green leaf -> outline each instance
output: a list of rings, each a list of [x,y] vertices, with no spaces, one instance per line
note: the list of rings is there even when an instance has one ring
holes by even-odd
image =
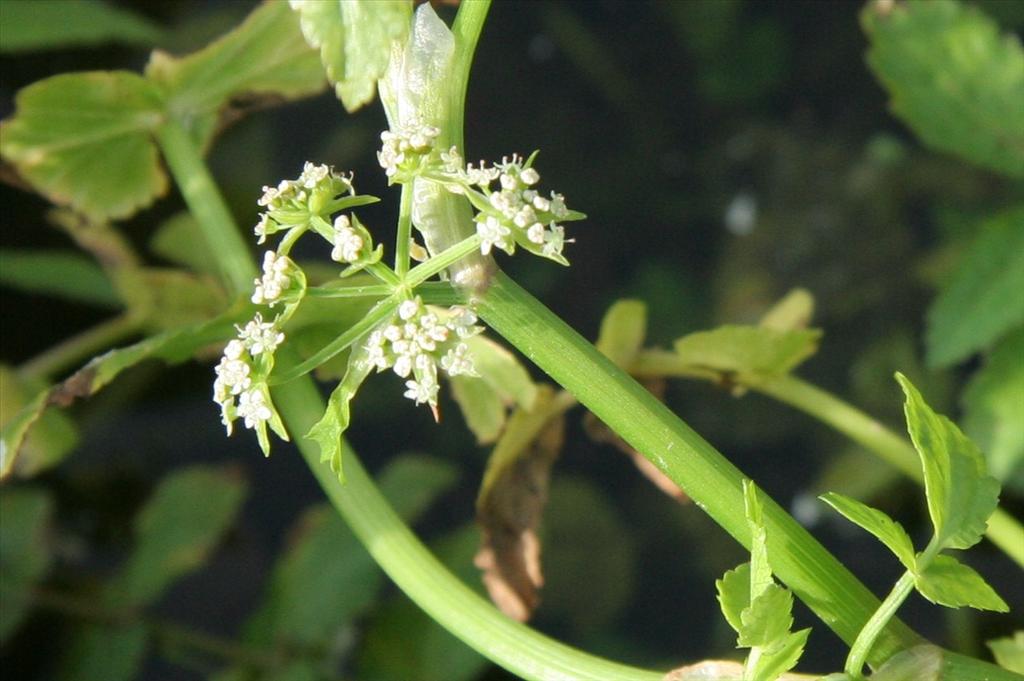
[[[161,40],[163,32],[159,26],[133,12],[96,0],[36,0],[32,2],[0,2],[0,53],[16,53],[37,50],[73,47],[89,47],[111,42],[132,45],[151,46]]]
[[[0,429],[0,479],[10,474],[24,448],[26,435],[50,405],[67,406],[79,398],[92,395],[113,380],[123,371],[147,359],[161,359],[171,363],[178,363],[187,359],[206,346],[234,336],[236,324],[251,318],[254,307],[248,304],[240,304],[217,318],[203,323],[158,334],[133,345],[110,351],[93,359],[65,381],[47,390],[42,390]]]
[[[934,645],[924,644],[903,651],[893,656],[888,660],[870,677],[872,681],[941,681],[944,664],[944,653],[942,649]]]
[[[31,605],[27,591],[47,573],[52,560],[51,549],[48,535],[53,514],[53,504],[49,495],[41,490],[30,488],[4,489],[0,497],[0,577],[3,585],[3,596],[0,600],[0,642],[5,641],[16,629]]]
[[[981,166],[1016,177],[1024,177],[1024,55],[1020,39],[1011,34],[1001,34],[993,21],[975,7],[952,0],[918,1],[888,5],[884,11],[876,4],[868,4],[862,15],[862,23],[871,43],[867,56],[868,63],[892,97],[891,108],[928,145],[938,150],[956,154]]]
[[[835,492],[829,492],[818,497],[849,520],[873,535],[889,548],[908,570],[915,571],[915,553],[911,539],[902,526],[883,512],[868,506],[857,500]]]
[[[1019,207],[990,218],[981,226],[979,235],[959,265],[953,278],[940,294],[928,311],[926,336],[927,362],[935,367],[947,366],[967,358],[973,353],[990,346],[1004,334],[1024,322],[1024,279],[1024,207]]]
[[[206,245],[206,241],[195,218],[187,211],[182,211],[162,223],[150,240],[149,247],[152,252],[174,263],[185,266],[196,272],[216,275],[220,272],[217,262],[216,254],[212,253]]]
[[[59,678],[63,681],[129,681],[136,678],[143,662],[147,639],[147,628],[141,624],[129,624],[122,626],[106,626],[98,624],[86,624],[76,630],[71,643],[66,649],[60,667]]]
[[[978,609],[1005,612],[1009,610],[1008,606],[976,571],[948,555],[937,555],[921,574],[915,576],[915,585],[919,592],[931,602],[953,608],[967,606]]]
[[[336,94],[350,113],[373,100],[376,90],[376,83],[384,74],[390,59],[393,42],[403,43],[409,30],[413,2],[407,0],[298,0],[292,4],[300,15],[302,31],[309,45],[318,50],[329,81],[335,85]]]
[[[459,407],[468,427],[476,437],[477,443],[482,445],[497,441],[507,420],[507,408],[505,403],[490,384],[476,378],[460,375],[449,378],[453,398]]]
[[[78,443],[78,431],[73,421],[65,415],[58,412],[49,412],[42,415],[23,443],[23,450],[13,472],[20,477],[31,477],[59,463]],[[24,380],[10,366],[0,364],[0,423],[5,433],[10,423],[17,429],[19,420],[24,424],[23,409],[46,392],[44,383]],[[6,462],[6,449],[0,451],[0,461]],[[0,447],[6,447],[4,441],[0,441]]]
[[[744,383],[756,382],[761,379],[789,372],[816,351],[821,332],[815,329],[797,329],[786,331],[760,327],[726,325],[713,330],[693,333],[677,340],[674,344],[675,351],[682,362],[696,370],[704,370],[729,377],[734,376]]]
[[[738,633],[743,629],[742,613],[750,606],[751,567],[749,561],[726,572],[721,579],[716,580],[717,597],[723,614],[730,626]]]
[[[767,550],[767,541],[766,530],[764,526],[762,506],[757,495],[757,488],[751,480],[743,480],[745,514],[751,534],[751,542],[750,551],[751,555],[750,566],[751,579],[750,594],[753,603],[770,586],[774,586]]]
[[[360,339],[353,346],[350,352],[347,371],[330,396],[323,416],[309,431],[304,437],[316,441],[320,448],[321,453],[320,462],[327,462],[343,483],[344,479],[342,460],[343,447],[342,436],[350,422],[350,403],[361,385],[372,369],[372,365],[367,361],[368,351],[365,346],[364,339]]]
[[[376,599],[384,580],[384,574],[334,509],[328,505],[318,505],[303,514],[292,533],[291,544],[274,569],[265,602],[246,626],[247,640],[253,644],[281,646],[291,649],[314,649],[327,647],[345,625],[367,612]],[[451,465],[433,458],[417,455],[404,455],[389,463],[379,476],[381,490],[404,520],[411,521],[418,517],[457,481],[458,471]]]
[[[285,2],[267,2],[258,6],[242,24],[201,50],[179,59],[161,51],[154,52],[145,71],[146,76],[161,87],[167,99],[168,111],[185,124],[199,146],[204,147],[209,143],[222,110],[233,100],[243,100],[249,108],[263,101],[291,100],[318,94],[326,84],[316,53],[306,45],[294,15]]]
[[[474,361],[479,377],[456,376],[450,379],[453,390],[453,396],[459,406],[468,425],[481,444],[492,442],[499,436],[506,420],[506,411],[509,406],[516,405],[528,410],[532,408],[537,395],[537,388],[526,369],[512,353],[497,343],[483,336],[475,336],[464,340]]]
[[[76,251],[36,250],[6,250],[0,250],[0,284],[29,293],[37,293],[110,308],[120,307],[120,302],[114,288],[104,272],[93,260]]]
[[[935,530],[935,543],[941,548],[966,549],[978,542],[985,531],[988,518],[997,507],[1000,483],[986,474],[984,459],[977,447],[946,417],[936,414],[924,401],[921,395],[905,376],[897,372],[896,377],[906,395],[905,412],[909,433],[923,464],[926,493],[929,511]]]
[[[802,654],[811,628],[806,628],[799,631],[785,634],[775,647],[762,651],[755,663],[750,677],[751,681],[774,681],[795,666]]]
[[[765,647],[770,648],[786,637],[793,623],[792,614],[793,595],[788,590],[774,583],[770,583],[764,587],[759,595],[753,598],[750,604],[741,614],[741,624],[737,641],[741,647]]]
[[[983,366],[972,378],[961,397],[964,410],[963,427],[965,432],[979,447],[985,455],[989,473],[1006,486],[1011,486],[1024,494],[1024,420],[1021,416],[1024,393],[1024,331],[1024,326],[1004,337],[986,358]]]
[[[598,338],[595,345],[599,351],[621,367],[629,367],[642,347],[646,334],[647,311],[644,302],[635,300],[621,300],[614,303],[608,310],[602,320]]]
[[[174,472],[163,479],[135,520],[135,546],[128,560],[117,576],[107,584],[105,592],[108,604],[121,608],[137,608],[152,603],[176,580],[200,566],[234,521],[246,494],[246,485],[235,469],[192,466]]]
[[[58,205],[68,205],[97,222],[128,217],[166,191],[167,181],[150,134],[163,120],[163,101],[157,88],[137,74],[122,71],[63,74],[45,79],[20,90],[15,99],[16,115],[0,124],[0,152],[36,190]]]
[[[759,323],[759,327],[785,331],[806,328],[812,319],[814,310],[814,298],[806,289],[796,288],[791,291],[763,315]]]
[[[1008,670],[1024,674],[1024,631],[1016,631],[1013,636],[987,641],[986,645],[990,648],[998,665]]]

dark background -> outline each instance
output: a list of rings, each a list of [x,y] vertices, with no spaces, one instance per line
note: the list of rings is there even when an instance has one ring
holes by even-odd
[[[638,297],[649,304],[649,343],[667,345],[679,335],[725,322],[750,323],[795,285],[807,288],[817,300],[815,323],[826,331],[820,351],[798,373],[901,429],[901,395],[891,376],[896,369],[908,373],[936,409],[957,417],[957,397],[973,366],[933,373],[921,363],[923,315],[958,246],[970,238],[976,220],[1007,204],[1014,189],[994,175],[924,149],[886,109],[887,98],[865,64],[857,1],[498,2],[492,7],[473,71],[467,103],[467,158],[490,158],[542,149],[537,162],[545,187],[564,193],[570,206],[590,215],[587,221],[570,225],[569,270],[529,257],[498,258],[503,267],[586,337],[595,338],[602,314],[619,297]],[[194,363],[170,370],[146,364],[74,411],[86,435],[80,449],[40,481],[58,492],[62,538],[74,545],[58,567],[70,580],[95,578],[116,563],[130,540],[130,517],[162,474],[189,461],[235,461],[253,485],[243,519],[205,571],[184,581],[158,607],[162,614],[230,638],[259,596],[269,568],[297,514],[323,496],[293,449],[281,443],[265,461],[248,431],[225,440],[210,393],[211,367]],[[627,554],[619,562],[592,556],[592,574],[559,574],[551,564],[536,627],[570,643],[624,662],[660,666],[732,654],[732,641],[715,604],[713,580],[746,558],[739,548],[693,506],[678,507],[650,486],[615,449],[589,442],[575,416],[554,480],[587,480],[627,534],[604,551]],[[786,507],[796,504],[821,540],[879,595],[898,577],[898,566],[873,539],[806,503],[826,483],[835,490],[852,483],[829,466],[854,450],[849,442],[808,417],[754,394],[739,399],[706,384],[675,382],[666,399],[675,411]],[[388,190],[373,156],[385,121],[377,103],[350,117],[330,94],[252,115],[222,134],[209,161],[241,225],[255,224],[259,187],[297,174],[306,159],[354,170],[359,190],[386,199],[359,214],[384,235],[397,210],[397,190]],[[462,482],[417,529],[428,539],[469,521],[486,454],[464,430],[455,405],[445,397],[441,428],[402,398],[393,377],[381,376],[366,385],[355,404],[351,439],[371,470],[403,451],[424,451],[459,463]],[[0,358],[13,365],[103,318],[104,312],[4,290]],[[0,115],[8,117],[16,90],[47,75],[76,70],[144,67],[146,50],[109,47],[0,57]],[[241,20],[253,3],[166,0],[142,3],[119,2],[169,27],[167,50],[192,51]],[[912,596],[900,615],[931,640],[983,655],[978,641],[1009,633],[1006,619],[943,610]],[[1,185],[3,248],[68,247],[65,236],[43,223],[44,200]],[[19,678],[46,678],[51,653],[60,648],[62,621],[39,614],[3,652],[3,666]],[[911,527],[916,542],[928,536],[921,490],[870,462],[857,468],[863,478],[878,477],[873,502]],[[1018,611],[1024,600],[1019,569],[985,542],[968,559]],[[841,669],[845,648],[801,606],[796,625],[815,626],[801,670]],[[125,231],[140,245],[182,202],[173,194],[131,220]],[[1024,27],[1024,3],[994,0],[979,4],[1011,31]],[[179,669],[153,660],[145,678],[187,678]],[[729,206],[757,204],[752,221],[728,224]],[[609,607],[587,607],[603,597],[589,586],[618,583]],[[628,566],[610,577],[601,571],[607,562]],[[1007,498],[1019,516],[1022,500]]]

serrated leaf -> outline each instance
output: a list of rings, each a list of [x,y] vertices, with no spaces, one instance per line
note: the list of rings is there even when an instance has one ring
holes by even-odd
[[[883,512],[866,505],[857,500],[835,492],[829,492],[818,497],[849,520],[873,535],[889,548],[907,569],[913,571],[915,567],[915,553],[911,539],[902,526]]]
[[[717,598],[723,615],[733,630],[738,633],[743,629],[742,613],[750,604],[751,567],[749,562],[740,565],[736,568],[725,573],[722,578],[716,581]]]
[[[39,250],[5,250],[0,251],[0,284],[29,293],[42,294],[110,308],[120,307],[120,302],[113,286],[99,265],[85,255],[75,251]]]
[[[0,53],[18,53],[36,50],[94,46],[106,43],[151,46],[161,39],[163,32],[161,28],[138,14],[97,0],[36,0],[32,2],[0,2]]]
[[[987,641],[986,644],[992,652],[997,664],[1005,669],[1019,673],[1024,675],[1024,631],[1016,631],[1012,637],[1006,637]]]
[[[319,50],[321,59],[329,81],[335,85],[336,94],[350,113],[373,100],[376,90],[376,84],[386,71],[394,42],[403,43],[409,30],[413,2],[405,0],[292,0],[291,4],[300,15],[302,31],[309,45]]]
[[[56,204],[70,206],[96,222],[128,217],[166,191],[167,181],[150,135],[163,120],[164,103],[157,87],[137,74],[123,71],[64,74],[45,79],[20,90],[15,98],[16,114],[0,126],[0,155],[12,162],[22,176],[38,191]]]
[[[814,298],[806,289],[797,288],[792,290],[763,315],[758,326],[783,331],[806,328],[812,319],[814,310]]]
[[[966,606],[978,609],[1005,612],[1009,610],[1008,606],[976,571],[948,555],[937,555],[921,574],[915,576],[915,587],[925,598],[934,603],[955,608]]]
[[[52,559],[48,536],[53,513],[53,505],[50,496],[41,490],[29,488],[5,489],[0,496],[0,578],[5,592],[0,600],[0,642],[5,641],[16,629],[31,605],[27,592],[35,583],[45,576]]]
[[[775,681],[795,666],[802,654],[811,628],[806,628],[799,631],[786,634],[777,645],[769,650],[762,651],[754,665],[750,677],[750,681]]]
[[[741,612],[741,626],[738,632],[737,644],[744,647],[758,647],[773,648],[786,637],[793,623],[792,614],[793,595],[788,590],[776,584],[772,583],[765,586],[759,595],[752,599],[749,606]]]
[[[1024,400],[1024,338],[1024,326],[1002,338],[966,387],[961,399],[964,410],[963,429],[984,453],[989,473],[1005,485],[1024,493],[1024,420],[1021,416]]]
[[[342,458],[343,449],[342,436],[350,422],[350,402],[373,367],[367,360],[368,352],[363,338],[354,344],[349,356],[348,367],[344,376],[330,396],[324,415],[309,431],[304,437],[314,440],[319,445],[321,454],[320,461],[329,464],[333,472],[344,482],[344,476]]]
[[[235,334],[235,325],[252,317],[253,306],[245,304],[236,306],[217,318],[203,323],[158,334],[133,345],[110,351],[93,359],[69,378],[47,390],[42,390],[0,429],[0,479],[10,474],[24,446],[26,435],[50,405],[68,406],[76,400],[93,394],[112,381],[123,371],[147,359],[161,359],[172,364],[183,361],[210,344],[227,339]]]
[[[235,470],[205,466],[193,466],[175,471],[161,481],[135,520],[135,546],[129,558],[118,574],[106,585],[105,600],[109,605],[121,608],[137,608],[152,603],[176,580],[200,566],[234,521],[245,498],[247,486]]]
[[[261,100],[295,99],[318,94],[327,84],[315,51],[309,48],[302,36],[297,19],[285,2],[267,2],[260,5],[237,27],[201,50],[181,58],[174,57],[162,51],[154,51],[144,73],[165,92],[169,111],[187,125],[195,142],[202,148],[208,144],[218,121],[218,117],[232,100],[246,99],[244,105],[251,107]]]
[[[76,630],[70,644],[66,647],[58,676],[63,681],[129,681],[136,677],[143,663],[148,634],[144,624],[129,624],[122,626],[106,626],[98,624],[86,624]]]
[[[999,482],[986,474],[984,459],[977,447],[947,418],[934,412],[924,401],[921,395],[905,376],[897,372],[896,377],[906,395],[905,412],[909,434],[922,461],[928,508],[935,531],[935,541],[940,548],[966,549],[978,542],[985,531],[988,519],[998,504]]]
[[[933,366],[947,366],[967,358],[973,353],[990,346],[1003,334],[1024,322],[1024,268],[1024,207],[1019,207],[990,218],[981,226],[978,236],[959,265],[953,278],[928,310],[926,336],[927,362]],[[1024,93],[1021,104],[1024,111]]]
[[[896,654],[888,660],[870,677],[872,681],[941,681],[944,662],[944,653],[942,649],[933,645],[925,644],[908,649]]]
[[[31,477],[59,463],[78,443],[78,432],[74,422],[65,415],[58,412],[49,412],[42,415],[26,438],[14,473],[21,477]],[[22,410],[45,390],[45,382],[25,381],[9,366],[0,364],[0,425],[5,429],[20,416]],[[2,451],[0,451],[0,460],[3,460]],[[0,447],[6,446],[0,440]]]
[[[206,245],[206,241],[197,222],[190,212],[182,211],[163,222],[149,241],[150,251],[176,264],[185,266],[197,273],[220,274],[216,256]]]
[[[798,329],[786,331],[759,327],[726,325],[713,330],[693,333],[674,342],[674,349],[682,363],[697,370],[711,371],[724,377],[737,376],[742,383],[756,382],[760,379],[789,372],[816,351],[821,332],[815,329]]]
[[[646,323],[647,313],[646,306],[642,301],[632,300],[618,300],[609,308],[602,320],[598,338],[595,344],[596,348],[620,367],[629,367],[642,347],[646,334]]]
[[[871,43],[867,56],[868,63],[891,95],[891,109],[928,145],[938,150],[956,154],[977,164],[1016,177],[1024,177],[1024,54],[1019,38],[1011,34],[1001,34],[996,24],[975,6],[950,0],[916,1],[891,5],[884,11],[869,3],[862,14],[862,23]]]

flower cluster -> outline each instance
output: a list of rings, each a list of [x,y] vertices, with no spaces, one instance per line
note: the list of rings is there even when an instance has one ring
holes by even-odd
[[[440,135],[440,129],[417,121],[392,131],[388,130],[381,133],[382,146],[377,155],[379,163],[392,183],[409,181],[423,167],[432,160],[435,139]]]
[[[402,302],[395,318],[370,333],[363,348],[365,354],[361,361],[380,372],[390,368],[402,378],[407,378],[405,396],[418,404],[427,403],[436,413],[439,368],[450,376],[466,375],[477,376],[469,349],[464,340],[481,332],[483,327],[476,326],[477,316],[467,308],[455,306],[446,310],[424,306],[419,297]]]
[[[291,302],[300,298],[305,288],[305,276],[301,269],[287,255],[280,255],[273,251],[267,251],[264,256],[262,277],[255,279],[255,286],[251,299],[254,304],[266,304],[272,307],[279,301]]]
[[[262,450],[269,454],[268,426],[283,439],[288,440],[287,434],[271,400],[267,379],[274,366],[274,352],[284,340],[277,317],[273,322],[265,322],[259,313],[243,327],[237,327],[238,335],[226,345],[220,362],[215,370],[214,400],[221,408],[222,422],[230,436],[236,418],[242,418],[246,428],[256,430]]]
[[[364,225],[354,216],[340,215],[333,222],[330,241],[333,247],[330,257],[335,261],[349,265],[340,276],[348,276],[368,266],[379,262],[383,255],[383,246],[379,245],[374,249],[371,235]]]
[[[294,180],[283,180],[275,187],[263,186],[263,196],[257,201],[260,206],[266,208],[254,230],[260,244],[264,243],[268,235],[295,227],[307,227],[312,217],[336,211],[331,209],[339,203],[339,198],[345,195],[354,196],[352,176],[341,175],[326,165],[306,162],[300,176]]]

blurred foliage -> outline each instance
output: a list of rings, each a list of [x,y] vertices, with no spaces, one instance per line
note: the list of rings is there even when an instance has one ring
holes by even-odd
[[[13,415],[71,369],[41,376],[24,371],[47,348],[104,320],[114,307],[139,320],[135,333],[172,329],[188,320],[211,333],[185,342],[173,330],[95,363],[84,393],[120,375],[111,392],[64,411],[47,409],[28,436],[16,474],[35,481],[8,481],[0,492],[1,665],[19,678],[119,678],[316,679],[505,679],[393,591],[353,535],[320,502],[320,494],[286,447],[265,462],[248,440],[226,440],[209,396],[210,367],[158,371],[134,365],[146,357],[197,355],[250,312],[238,309],[203,323],[228,303],[207,275],[215,270],[176,194],[149,206],[164,185],[148,116],[169,106],[185,112],[240,225],[254,224],[259,187],[296,174],[305,159],[356,171],[361,190],[388,199],[365,214],[376,225],[389,224],[395,204],[373,156],[385,117],[375,105],[348,116],[330,93],[309,99],[326,85],[317,52],[303,47],[297,20],[281,35],[282,4],[264,6],[243,32],[203,47],[241,22],[257,3],[181,0],[148,3],[0,1],[0,100],[5,161],[52,197],[98,218],[134,216],[109,226],[52,216],[17,180],[0,188],[7,211],[0,258],[4,303],[2,418],[7,438]],[[764,334],[754,325],[785,292],[800,286],[814,295],[816,332],[799,330],[783,365],[845,398],[891,426],[903,423],[892,372],[899,368],[982,447],[993,472],[1008,483],[1002,502],[1019,515],[1024,486],[1019,295],[1024,104],[1021,2],[925,2],[583,1],[495,4],[481,41],[468,96],[466,130],[469,159],[540,148],[545,177],[591,217],[577,229],[570,270],[507,260],[500,264],[590,339],[613,302],[629,296],[646,302],[647,346],[701,332],[705,353],[728,354],[721,334]],[[571,415],[540,529],[545,580],[533,626],[597,654],[665,668],[684,660],[733,652],[726,628],[689,613],[714,612],[713,582],[742,553],[695,509],[669,502],[611,448],[591,444]],[[495,348],[492,379],[481,395],[457,385],[438,429],[371,376],[354,408],[351,436],[394,502],[457,573],[478,586],[477,531],[466,526],[485,467],[481,444],[499,437],[507,404],[532,402],[537,387]],[[697,383],[677,383],[665,393],[670,406],[783,504],[827,487],[880,503],[916,537],[928,520],[915,492],[831,431],[782,406]],[[816,529],[860,577],[884,589],[891,575],[842,528],[832,523]],[[89,102],[116,144],[49,148],[52,133],[77,127]],[[149,493],[169,467],[227,461],[245,473],[254,501],[241,508],[241,478],[221,467],[193,469],[208,485],[172,494],[176,473]],[[1019,571],[993,549],[979,547],[976,559],[1007,601],[1022,601]],[[933,641],[979,641],[1008,633],[983,617],[954,636],[934,617],[919,626]],[[813,636],[804,659],[808,669],[838,669],[842,650]],[[132,617],[110,619],[106,599],[138,583]],[[635,351],[635,317],[606,348],[614,355]],[[323,325],[303,329],[311,353],[336,331]],[[144,499],[172,499],[163,521],[140,505]],[[77,186],[59,172],[69,157],[85,165]],[[442,460],[394,458],[409,449],[429,450]],[[355,313],[318,300],[344,326]],[[242,120],[241,115],[281,99],[296,100]],[[188,57],[157,56],[139,77],[152,47]],[[203,546],[182,533],[201,530],[209,520]],[[302,250],[296,256],[314,262],[327,254]],[[221,74],[213,88],[203,85],[206,71]],[[58,73],[120,69],[103,76]],[[250,60],[232,59],[234,48],[253,52]],[[92,170],[117,167],[114,179]]]

